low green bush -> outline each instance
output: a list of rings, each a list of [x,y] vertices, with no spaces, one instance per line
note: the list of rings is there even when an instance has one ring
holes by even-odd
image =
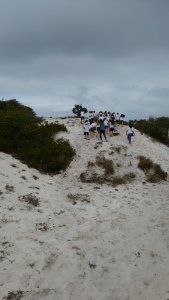
[[[144,119],[131,121],[134,127],[140,131],[142,133],[144,133],[157,140],[169,146],[169,138],[168,134],[169,126],[169,118],[167,117],[158,117],[160,118],[149,117],[149,119],[148,120]]]
[[[61,131],[68,131],[64,125],[54,123],[48,124],[41,124],[42,119],[37,117],[31,108],[22,105],[15,100],[10,100],[8,101],[0,101],[0,151],[2,151],[12,155],[26,164],[30,167],[35,168],[44,173],[51,173],[53,174],[66,169],[75,155],[75,151],[67,140],[59,139],[54,142],[54,136]]]

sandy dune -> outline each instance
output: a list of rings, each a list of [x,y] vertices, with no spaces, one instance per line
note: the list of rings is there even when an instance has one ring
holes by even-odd
[[[169,174],[169,148],[137,132],[130,147],[125,136],[126,127],[118,127],[119,135],[109,138],[108,143],[104,142],[100,144],[97,139],[93,138],[89,141],[84,139],[82,127],[77,119],[66,119],[60,120],[68,127],[68,133],[62,133],[58,136],[68,139],[77,152],[76,156],[67,170],[55,176],[43,175],[36,170],[30,168],[8,155],[0,152],[0,295],[0,299],[13,300],[23,299],[28,300],[151,300],[169,300],[169,182],[164,182],[157,184],[147,183],[143,172],[137,168],[139,154],[149,157]],[[98,154],[113,160],[117,174],[132,172],[136,175],[136,179],[131,183],[114,187],[106,184],[82,183],[79,178],[80,174],[88,170],[88,162],[94,162]],[[38,200],[39,205],[35,206],[27,202],[28,194]]]

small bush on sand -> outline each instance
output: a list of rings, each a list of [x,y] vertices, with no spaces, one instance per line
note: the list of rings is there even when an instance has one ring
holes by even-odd
[[[147,175],[147,181],[152,183],[156,183],[162,180],[166,180],[167,178],[167,173],[162,170],[160,166],[161,165],[155,164],[154,163],[153,168]]]
[[[88,164],[89,169],[90,167],[94,167],[95,166],[95,162],[93,162],[89,161]]]
[[[8,292],[8,293],[7,297],[4,297],[5,300],[21,300],[19,299],[23,298],[23,292],[19,290],[15,292],[11,291],[13,292]]]
[[[119,155],[121,151],[123,149],[119,147],[115,147],[115,150]]]
[[[145,156],[138,156],[139,160],[138,167],[143,170],[147,178],[147,181],[152,183],[156,183],[161,181],[162,180],[166,180],[167,178],[167,173],[162,170],[159,164],[155,164],[148,158],[143,157]]]
[[[134,173],[130,172],[131,173],[128,173],[122,176],[113,176],[109,181],[111,185],[115,186],[125,184],[130,183],[135,179],[136,175]]]
[[[75,150],[73,149],[68,141],[61,139],[55,141],[54,138],[59,131],[67,131],[66,127],[62,124],[53,123],[49,124],[47,122],[41,123],[42,119],[37,117],[31,108],[22,105],[15,100],[11,100],[7,101],[0,101],[0,151],[10,154],[25,163],[30,167],[37,169],[42,172],[55,174],[62,170],[66,169],[72,160],[75,154]]]
[[[77,201],[86,202],[86,203],[90,203],[89,195],[87,194],[71,194],[70,192],[67,196],[67,197],[73,205],[77,204]]]
[[[8,184],[7,183],[5,187],[6,191],[10,192],[14,192],[15,189],[14,186],[12,186]]]
[[[113,161],[105,158],[104,156],[97,156],[96,159],[96,163],[90,162],[88,162],[88,166],[89,168],[87,171],[80,174],[80,179],[82,182],[100,184],[106,184],[114,186],[116,186],[120,184],[126,184],[132,182],[133,180],[136,176],[133,172],[132,174],[131,172],[122,176],[114,176],[115,171]],[[93,168],[93,170],[92,171],[93,166],[94,168],[96,164],[99,167],[104,169],[104,174],[98,175]]]
[[[89,175],[88,172],[82,172],[80,176],[80,180],[83,182],[99,184],[106,184],[110,185],[115,186],[123,184],[131,183],[134,180],[136,176],[134,173],[130,173],[126,174],[123,176],[109,176],[109,177],[104,175],[100,176],[99,176],[95,173],[93,173]]]
[[[167,174],[167,173],[162,170],[159,164],[154,164],[154,170],[155,174],[163,180],[166,180]]]
[[[102,157],[98,156],[96,158],[96,164],[100,167],[104,169],[105,173],[105,175],[110,175],[114,174],[114,168],[113,161],[105,158],[106,157],[100,156]]]
[[[82,182],[89,183],[103,184],[105,182],[105,178],[103,176],[99,176],[94,172],[93,171],[90,175],[88,172],[84,172],[80,174],[80,179]]]
[[[39,198],[31,193],[29,194],[18,197],[19,201],[23,201],[31,205],[35,206],[39,206]]]
[[[148,170],[152,169],[153,165],[153,163],[150,159],[143,156],[140,156],[138,157],[139,159],[138,167],[145,172],[150,171]]]

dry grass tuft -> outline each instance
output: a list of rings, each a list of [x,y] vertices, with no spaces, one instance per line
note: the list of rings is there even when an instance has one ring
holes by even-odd
[[[95,162],[93,162],[89,161],[88,164],[89,169],[90,167],[94,167],[95,166]]]
[[[88,167],[90,168],[86,171],[80,174],[80,180],[83,182],[87,183],[104,184],[115,186],[122,184],[126,184],[131,182],[135,179],[136,175],[133,173],[129,173],[122,176],[114,176],[115,171],[113,161],[109,159],[107,159],[103,156],[97,156],[96,158],[96,162],[88,162]],[[94,167],[96,167],[97,166],[103,169],[104,169],[104,175],[103,173],[99,174],[95,171]],[[119,152],[122,151],[120,147],[115,151]],[[117,166],[120,167],[120,165]]]
[[[100,148],[98,147],[101,146],[102,144],[102,142],[97,142],[95,146],[94,145],[94,149]]]
[[[77,204],[77,201],[86,202],[86,203],[90,203],[90,199],[88,194],[71,194],[71,193],[67,195],[67,197],[71,202],[73,205]]]
[[[36,229],[41,231],[44,232],[49,230],[48,224],[45,222],[41,223],[43,222],[39,223],[36,224]]]
[[[88,172],[84,172],[80,174],[80,179],[82,182],[89,183],[103,184],[104,182],[103,176],[99,176],[94,172],[93,171],[90,175]]]
[[[150,159],[143,156],[140,156],[138,157],[139,159],[138,167],[145,172],[146,172],[153,168],[153,163]]]
[[[31,205],[35,206],[39,206],[39,198],[31,193],[29,194],[18,197],[19,202],[20,201],[23,201]]]
[[[113,161],[105,158],[106,157],[100,156],[102,157],[98,156],[96,158],[96,164],[100,167],[104,169],[105,173],[105,175],[110,175],[114,174],[114,168]]]
[[[104,175],[100,176],[99,177],[96,173],[88,174],[88,172],[83,172],[82,174],[81,172],[80,178],[82,182],[89,183],[102,184],[106,184],[110,185],[115,186],[123,184],[131,183],[135,178],[137,176],[133,173],[130,173],[126,174],[123,176],[109,176],[109,177]]]
[[[23,292],[19,290],[15,292],[8,292],[8,293],[7,297],[3,298],[6,300],[21,300],[19,299],[23,298]]]
[[[138,167],[142,170],[143,170],[147,178],[147,181],[151,183],[157,183],[163,180],[167,180],[167,173],[162,170],[159,164],[155,164],[148,158],[143,157],[145,156],[138,156],[139,160]]]
[[[6,191],[10,192],[14,192],[15,190],[14,186],[13,186],[6,184],[5,188],[6,190]]]

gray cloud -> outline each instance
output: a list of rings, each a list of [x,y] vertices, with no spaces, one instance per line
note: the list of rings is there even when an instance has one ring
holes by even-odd
[[[128,0],[124,1],[120,0],[39,0],[33,1],[7,0],[1,3],[0,18],[0,38],[1,42],[0,53],[0,96],[4,98],[15,97],[21,102],[32,106],[39,112],[55,112],[59,110],[70,110],[75,103],[81,103],[90,109],[108,109],[123,112],[130,118],[135,116],[140,117],[152,114],[169,114],[168,96],[169,58],[168,60],[169,46],[168,34],[169,28],[169,1],[165,0]]]

